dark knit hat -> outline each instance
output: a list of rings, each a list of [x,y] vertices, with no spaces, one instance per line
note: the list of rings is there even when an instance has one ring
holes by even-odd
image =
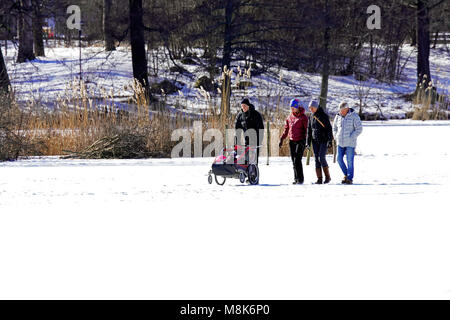
[[[250,106],[251,104],[248,98],[244,98],[241,103],[242,104],[246,104],[244,105]]]
[[[319,108],[319,105],[317,101],[315,100],[311,100],[309,104],[309,108],[313,107],[315,108]]]

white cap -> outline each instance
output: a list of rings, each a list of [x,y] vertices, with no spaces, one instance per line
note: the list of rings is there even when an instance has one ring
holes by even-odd
[[[339,108],[340,109],[342,109],[349,108],[348,103],[344,101],[340,103]]]

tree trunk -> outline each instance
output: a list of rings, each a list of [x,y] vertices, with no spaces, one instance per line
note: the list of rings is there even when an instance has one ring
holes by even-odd
[[[409,44],[413,47],[415,47],[417,44],[417,33],[416,26],[414,26],[411,30],[410,36],[411,38],[411,44]]]
[[[397,65],[399,57],[399,52],[400,48],[398,45],[394,45],[390,47],[389,54],[389,58],[388,67],[387,65],[388,78],[391,83],[395,80],[397,72]]]
[[[223,53],[222,64],[222,71],[225,66],[229,68],[231,63],[232,45],[232,21],[234,6],[233,0],[228,0],[226,1],[225,12],[225,18],[224,41]]]
[[[322,73],[321,94],[320,92],[319,105],[326,111],[327,101],[328,90],[329,74],[329,55],[330,35],[331,29],[328,23],[329,21],[330,10],[329,5],[329,1],[325,0],[325,7],[324,22],[325,26],[324,37],[323,52]]]
[[[111,18],[111,14],[112,0],[104,0],[103,3],[103,23],[105,46],[105,50],[108,51],[112,51],[116,50],[114,39],[112,24]]]
[[[43,36],[43,18],[41,12],[41,0],[34,0],[33,3],[33,23],[34,45],[34,51],[37,57],[38,56],[44,57],[45,55]]]
[[[8,92],[9,90],[10,83],[9,78],[6,67],[6,65],[5,61],[3,57],[2,51],[0,48],[0,90],[4,92]]]
[[[370,68],[369,72],[370,76],[373,76],[374,74],[374,49],[373,36],[371,33],[369,37],[370,47]]]
[[[20,0],[19,3],[20,6],[19,9],[20,10],[18,18],[18,31],[19,45],[17,62],[21,63],[35,59],[33,48],[33,34],[32,13],[32,9],[31,0]]]
[[[232,21],[234,6],[234,0],[227,0],[225,4],[225,17],[224,40],[223,52],[222,65],[222,71],[224,72],[222,93],[221,114],[224,118],[230,114],[231,108],[230,102],[231,92],[231,77],[227,69],[229,69],[231,64],[232,46]]]
[[[132,58],[133,74],[134,78],[140,82],[144,88],[148,89],[149,88],[147,59],[146,55],[145,42],[143,28],[143,15],[142,0],[129,0],[130,16],[130,34],[131,40]]]
[[[438,41],[439,35],[439,31],[436,31],[435,34],[433,45],[433,49],[436,49],[436,46]]]
[[[418,48],[417,71],[418,81],[422,82],[424,79],[428,83],[431,79],[429,62],[430,48],[429,18],[427,5],[428,1],[424,0],[418,0],[417,5],[417,40]]]

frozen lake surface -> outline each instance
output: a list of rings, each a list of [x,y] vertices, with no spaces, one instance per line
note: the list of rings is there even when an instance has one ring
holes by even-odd
[[[113,160],[61,160],[57,158],[36,158],[0,165],[0,298],[45,298],[206,299],[399,298],[450,298],[450,236],[449,227],[450,145],[446,140],[450,134],[450,122],[391,121],[366,123],[357,148],[355,186],[339,185],[342,175],[337,164],[331,164],[332,184],[320,186],[314,185],[314,161],[305,168],[305,186],[292,186],[292,167],[289,158],[273,158],[269,167],[262,157],[260,186],[241,185],[238,180],[228,180],[225,186],[208,185],[206,177],[213,159]]]

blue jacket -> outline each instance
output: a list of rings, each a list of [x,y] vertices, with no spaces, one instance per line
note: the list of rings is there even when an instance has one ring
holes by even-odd
[[[334,119],[333,128],[333,134],[336,140],[338,146],[343,147],[350,147],[355,148],[357,144],[357,140],[358,136],[362,133],[363,129],[361,120],[357,113],[351,108],[345,117],[341,116],[339,112]]]

